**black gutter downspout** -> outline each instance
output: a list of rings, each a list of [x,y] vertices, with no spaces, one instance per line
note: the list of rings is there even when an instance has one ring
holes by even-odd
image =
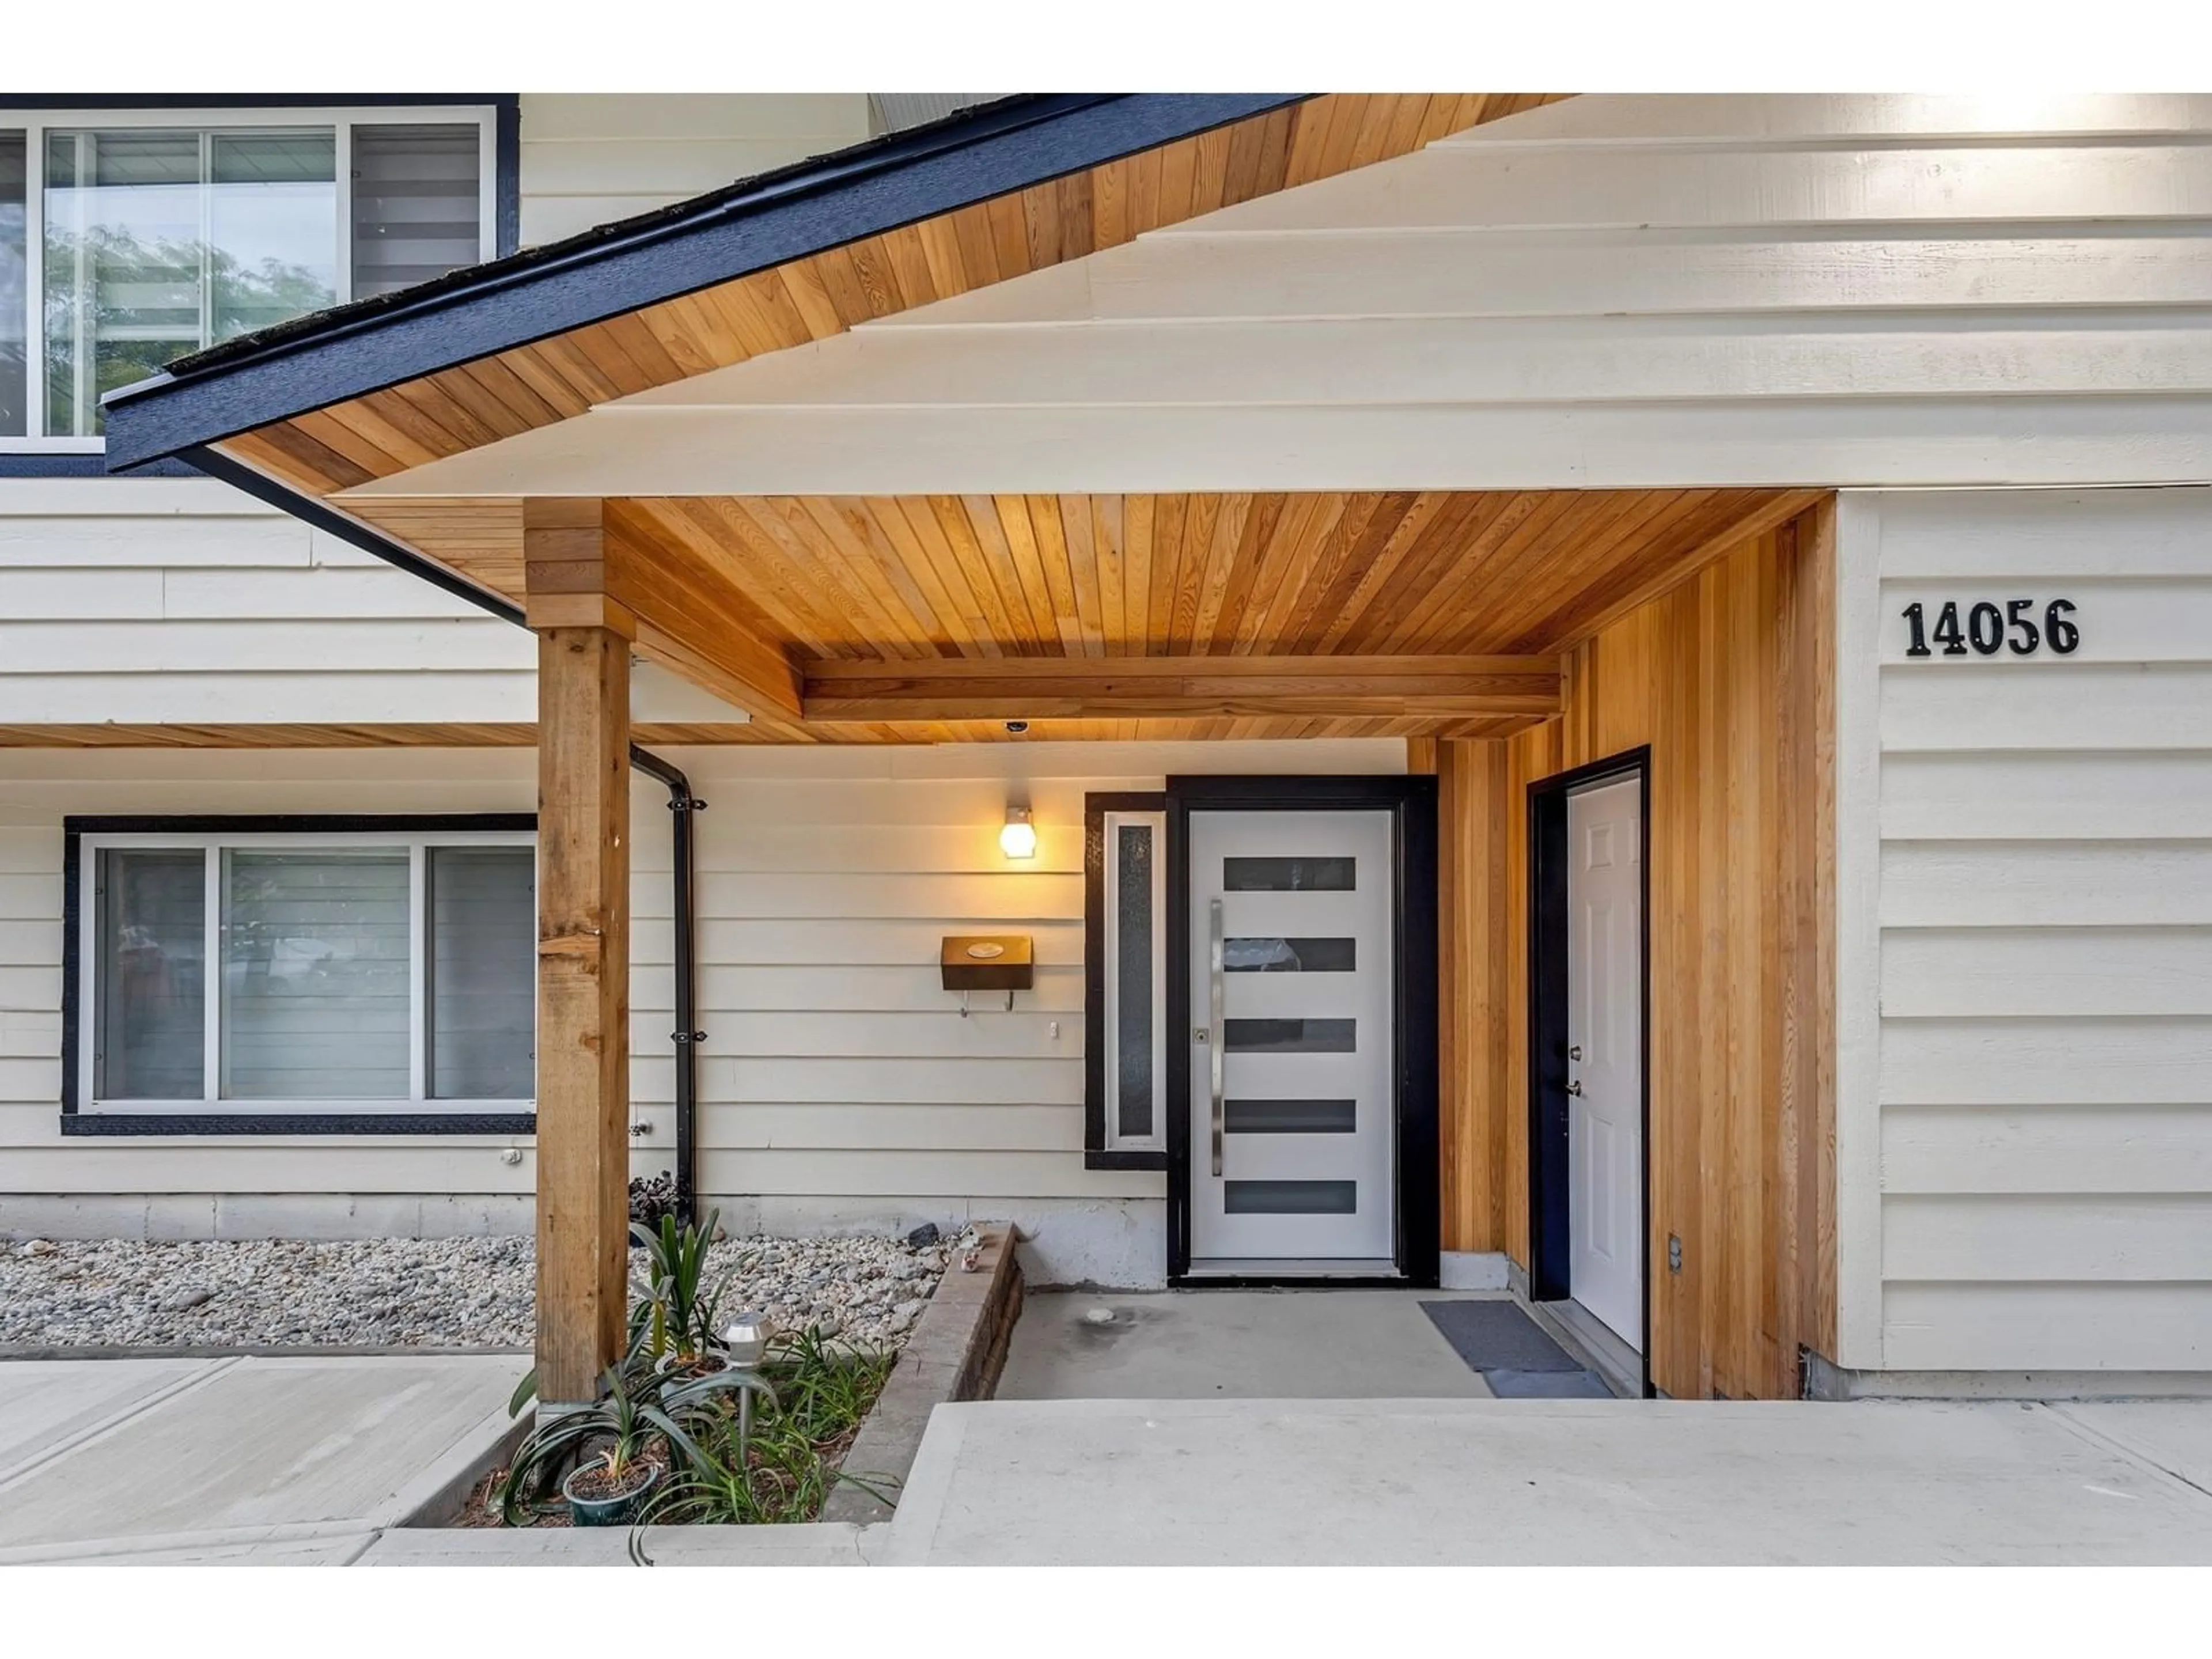
[[[630,764],[669,788],[672,824],[675,974],[676,1182],[680,1212],[688,1221],[695,1212],[696,1163],[696,1051],[706,1033],[696,1029],[696,923],[693,903],[693,838],[690,817],[707,804],[693,796],[684,772],[633,743],[629,750]],[[357,521],[203,444],[179,452],[179,459],[200,471],[480,608],[500,620],[526,629],[523,611]]]
[[[707,1034],[697,1028],[693,816],[708,804],[692,794],[686,775],[669,763],[633,744],[629,753],[631,765],[663,783],[669,792],[668,807],[672,815],[674,1000],[675,1090],[675,1179],[679,1214],[687,1223],[696,1217],[696,1124],[698,1048]]]
[[[380,559],[514,625],[527,627],[522,610],[361,522],[333,510],[318,498],[287,486],[204,444],[179,449],[177,458],[195,469]]]

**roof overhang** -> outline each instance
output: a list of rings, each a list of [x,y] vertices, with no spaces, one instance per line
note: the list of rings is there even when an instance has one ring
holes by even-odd
[[[793,167],[653,213],[475,267],[381,301],[337,307],[195,356],[165,374],[112,392],[106,400],[108,469],[115,471],[175,455],[261,427],[783,264],[1291,106],[1316,94],[1028,95],[1002,100],[939,122]]]
[[[214,348],[107,400],[111,468],[176,455],[511,620],[547,629],[603,617],[653,660],[749,712],[754,741],[919,741],[1002,736],[1018,720],[1042,737],[1504,735],[1557,713],[1563,654],[1606,622],[1749,538],[1775,532],[1817,495],[1804,488],[1424,489],[1406,480],[1302,477],[1221,489],[1161,472],[1027,496],[929,471],[867,498],[806,492],[802,466],[716,489],[709,471],[679,490],[618,487],[410,495],[408,477],[515,443],[597,433],[605,407],[811,346],[852,344],[851,330],[1121,248],[1145,235],[1401,158],[1473,127],[1553,100],[1554,94],[1151,95],[1015,98],[575,239]]]

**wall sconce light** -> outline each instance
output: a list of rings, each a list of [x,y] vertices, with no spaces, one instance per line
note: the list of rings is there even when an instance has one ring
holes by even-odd
[[[1005,823],[1000,834],[1000,846],[1008,859],[1024,860],[1034,858],[1037,849],[1037,839],[1030,807],[1011,805],[1007,809]]]

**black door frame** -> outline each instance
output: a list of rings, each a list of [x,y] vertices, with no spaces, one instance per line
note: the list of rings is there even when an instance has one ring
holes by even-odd
[[[1569,795],[1595,785],[1635,780],[1640,787],[1639,933],[1641,1004],[1640,1177],[1642,1191],[1639,1256],[1641,1336],[1638,1364],[1641,1394],[1652,1398],[1650,1354],[1652,1331],[1650,1054],[1650,787],[1649,745],[1642,745],[1532,783],[1528,787],[1529,995],[1528,1011],[1529,1238],[1528,1296],[1531,1302],[1566,1300],[1571,1296],[1566,1075],[1570,931],[1567,827]]]
[[[1406,774],[1344,776],[1277,775],[1170,777],[1166,780],[1167,926],[1167,1030],[1186,1034],[1170,1044],[1166,1098],[1168,1166],[1168,1277],[1171,1285],[1271,1285],[1436,1287],[1440,1268],[1437,1017],[1437,792],[1433,775]],[[1393,822],[1396,1168],[1395,1276],[1369,1279],[1290,1275],[1190,1276],[1191,994],[1189,957],[1188,817],[1195,811],[1389,811]]]

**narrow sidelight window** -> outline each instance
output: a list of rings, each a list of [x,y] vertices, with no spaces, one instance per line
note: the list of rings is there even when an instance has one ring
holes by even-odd
[[[1166,1052],[1164,938],[1165,814],[1160,806],[1125,803],[1158,801],[1158,797],[1093,797],[1086,807],[1086,981],[1091,1004],[1086,1010],[1086,1150],[1093,1154],[1164,1156]]]

